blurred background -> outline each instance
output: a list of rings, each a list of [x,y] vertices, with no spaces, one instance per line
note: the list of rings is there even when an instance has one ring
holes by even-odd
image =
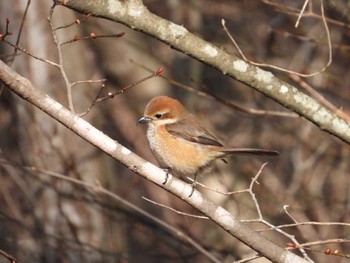
[[[99,129],[147,160],[157,164],[149,149],[145,134],[146,127],[136,125],[148,100],[159,95],[167,95],[179,100],[229,147],[253,147],[279,150],[280,158],[272,159],[239,156],[230,159],[227,164],[219,162],[209,174],[200,179],[201,183],[224,192],[245,190],[264,162],[268,162],[254,189],[264,219],[276,226],[295,222],[282,208],[289,204],[288,211],[297,222],[318,222],[349,223],[345,225],[305,225],[283,229],[302,243],[320,241],[306,252],[317,262],[348,262],[348,258],[322,254],[328,248],[350,254],[350,242],[321,242],[328,240],[350,238],[350,154],[349,145],[324,132],[305,119],[297,117],[274,101],[248,87],[146,35],[109,21],[92,17],[87,18],[59,5],[53,10],[53,27],[71,24],[77,17],[82,23],[55,31],[59,42],[70,40],[75,36],[104,35],[125,32],[122,38],[110,37],[78,41],[62,46],[63,66],[69,81],[107,79],[103,94],[117,91],[164,67],[163,77],[152,78],[113,98],[96,105],[84,118]],[[54,173],[93,184],[97,182],[105,188],[186,233],[222,262],[230,262],[254,255],[253,251],[209,221],[185,216],[145,201],[142,196],[186,213],[199,214],[195,210],[180,200],[135,174],[5,88],[1,88],[0,100],[0,249],[12,255],[21,262],[211,262],[193,247],[147,217],[111,198],[67,181],[53,177]],[[221,18],[225,19],[227,27],[246,56],[253,61],[271,64],[303,73],[310,73],[321,70],[328,61],[328,49],[325,29],[321,19],[319,2],[310,2],[313,13],[307,13],[301,20],[298,28],[293,27],[304,1],[257,1],[169,0],[163,1],[145,0],[144,5],[157,15],[183,26],[196,35],[232,53],[239,54],[221,27]],[[309,85],[346,116],[350,108],[350,65],[349,2],[344,0],[324,2],[332,43],[333,63],[324,73],[299,81],[285,73],[272,71],[277,76],[307,93],[304,85]],[[0,32],[5,33],[6,17],[10,20],[9,29],[14,34],[5,38],[16,44],[27,5],[28,9],[18,44],[34,55],[58,62],[58,52],[47,20],[52,2],[41,0],[29,0],[0,1]],[[0,57],[18,72],[62,104],[68,107],[67,92],[60,70],[19,52],[13,57],[13,48],[0,41]],[[243,220],[259,218],[250,194],[224,195],[198,187],[199,191]],[[73,102],[77,113],[85,112],[101,88],[101,83],[84,83],[73,87]],[[262,234],[284,248],[290,240],[274,231],[266,231]],[[246,112],[233,109],[214,97],[245,108]],[[255,114],[252,110],[275,111],[283,115]],[[247,223],[252,229],[266,229],[264,225],[257,223]],[[253,262],[268,262],[262,258]],[[0,256],[0,262],[6,262],[5,258]]]

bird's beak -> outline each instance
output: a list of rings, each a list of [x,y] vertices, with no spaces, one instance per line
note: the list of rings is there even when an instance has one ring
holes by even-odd
[[[138,120],[138,124],[142,124],[149,123],[151,120],[151,118],[147,117],[143,117]]]

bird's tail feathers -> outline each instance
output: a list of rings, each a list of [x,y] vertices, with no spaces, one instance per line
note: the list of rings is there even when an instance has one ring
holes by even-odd
[[[278,151],[270,150],[259,149],[251,148],[225,148],[221,151],[226,155],[256,155],[261,156],[274,157],[279,156],[279,152]]]

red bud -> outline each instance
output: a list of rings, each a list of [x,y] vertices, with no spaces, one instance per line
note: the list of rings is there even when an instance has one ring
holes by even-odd
[[[159,67],[161,68],[157,69],[156,74],[157,76],[161,75],[164,71],[164,68],[163,67]]]

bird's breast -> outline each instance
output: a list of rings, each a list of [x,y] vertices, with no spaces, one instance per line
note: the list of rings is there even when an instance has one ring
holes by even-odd
[[[189,141],[179,137],[170,134],[167,130],[165,126],[159,126],[149,125],[147,132],[147,137],[152,151],[162,168],[169,168],[174,172],[183,175],[192,175],[196,173],[212,163],[217,158],[218,153],[213,146],[204,145]]]

